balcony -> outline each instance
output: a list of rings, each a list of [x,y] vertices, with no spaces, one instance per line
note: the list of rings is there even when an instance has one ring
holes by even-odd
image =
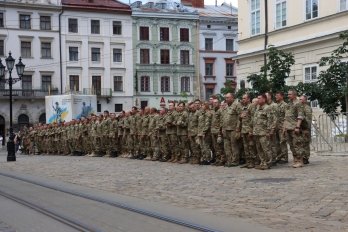
[[[13,99],[36,99],[45,98],[45,96],[52,95],[58,95],[59,93],[58,89],[51,89],[50,91],[46,89],[13,89],[12,92]],[[10,92],[9,89],[0,89],[0,99],[8,99],[9,97]]]
[[[102,88],[98,89],[92,88],[84,88],[82,94],[87,95],[97,95],[99,97],[111,97],[112,95],[112,89],[110,88]]]

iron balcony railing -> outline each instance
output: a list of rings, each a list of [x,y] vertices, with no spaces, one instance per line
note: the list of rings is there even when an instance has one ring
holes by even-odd
[[[53,89],[47,90],[49,89],[12,89],[12,95],[14,99],[23,98],[43,98],[46,96],[51,95],[55,95],[59,94],[59,93],[58,89]],[[0,98],[5,99],[3,98],[8,98],[10,94],[10,90],[8,89],[0,89]]]
[[[83,90],[83,94],[88,95],[96,95],[102,97],[111,97],[112,95],[112,89],[110,88],[102,88],[98,89],[94,88],[84,88]]]

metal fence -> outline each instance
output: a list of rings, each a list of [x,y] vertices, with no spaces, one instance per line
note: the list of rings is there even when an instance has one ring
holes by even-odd
[[[318,152],[327,152],[348,153],[348,113],[339,113],[335,114],[323,114],[318,117],[313,119],[312,124],[312,140],[311,145],[314,150]]]

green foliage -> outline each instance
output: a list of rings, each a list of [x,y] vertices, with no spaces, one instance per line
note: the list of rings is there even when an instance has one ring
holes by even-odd
[[[329,66],[325,71],[320,72],[319,79],[317,83],[319,90],[320,94],[314,97],[318,99],[320,107],[327,113],[335,113],[340,106],[342,111],[346,111],[347,98],[348,88],[348,62],[342,62],[342,58],[348,58],[348,31],[341,33],[339,38],[343,40],[343,44],[333,51],[330,56],[326,57],[322,57],[319,64],[322,67]]]
[[[291,71],[291,67],[295,62],[293,54],[289,52],[289,53],[279,50],[273,46],[269,46],[267,55],[268,61],[266,65],[261,67],[259,74],[252,74],[247,77],[247,81],[252,84],[252,89],[245,90],[253,97],[266,92],[270,92],[274,93],[278,91],[287,91],[288,87],[284,84],[287,77],[288,78]],[[268,72],[268,77],[264,74]]]
[[[187,103],[188,101],[188,96],[187,92],[181,92],[180,95],[183,99],[184,98],[185,99],[180,101],[183,102]]]
[[[223,96],[224,95],[228,93],[235,93],[235,89],[232,84],[234,83],[230,80],[227,80],[225,83],[225,87],[221,88],[220,92]]]

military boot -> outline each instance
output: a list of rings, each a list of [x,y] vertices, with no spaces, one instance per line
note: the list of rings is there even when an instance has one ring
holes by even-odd
[[[179,162],[179,164],[183,164],[188,163],[188,158],[182,158]]]

